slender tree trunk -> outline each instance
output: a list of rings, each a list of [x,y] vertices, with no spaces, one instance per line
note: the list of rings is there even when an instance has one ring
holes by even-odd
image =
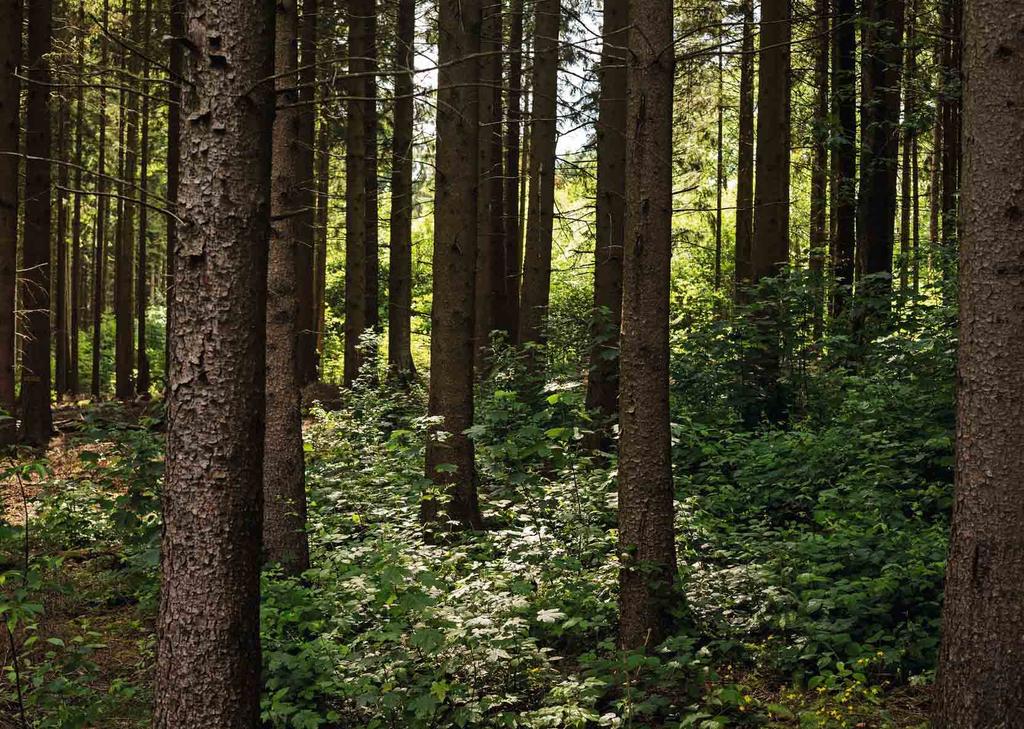
[[[912,290],[915,297],[919,294],[920,276],[920,196],[919,173],[919,140],[916,132],[913,139],[911,164],[912,170],[912,235],[911,268]]]
[[[137,367],[136,392],[143,397],[148,397],[151,383],[149,361],[147,351],[147,313],[149,294],[147,282],[148,262],[148,217],[149,133],[150,118],[149,99],[149,83],[143,79],[142,84],[143,94],[141,116],[141,164],[139,186],[140,195],[136,285]],[[151,51],[150,46],[151,19],[152,13],[151,0],[146,0],[143,19],[143,47],[148,58]],[[142,65],[142,75],[145,80],[150,72],[150,64],[145,60]]]
[[[941,247],[941,265],[944,278],[949,279],[954,273],[957,246],[960,146],[960,90],[962,82],[960,69],[961,45],[960,29],[962,9],[959,0],[943,0],[941,7],[943,15],[942,38],[943,45],[942,64],[942,88],[940,99],[942,118],[941,210],[940,215]]]
[[[1024,674],[1020,670],[1020,658],[1024,653],[1024,622],[1020,621],[1024,587],[1024,441],[1024,430],[1020,426],[1024,408],[1024,339],[1020,335],[1024,305],[1024,239],[1021,235],[1024,182],[1024,119],[1018,106],[1024,95],[1024,13],[1016,0],[982,0],[966,4],[965,91],[965,147],[963,194],[964,234],[960,256],[960,338],[958,376],[955,502],[945,586],[943,637],[938,668],[935,725],[938,729],[1024,726]]]
[[[521,166],[520,161],[520,145],[523,115],[521,109],[523,76],[522,71],[523,27],[523,0],[510,0],[509,25],[507,117],[505,149],[505,177],[503,211],[506,223],[504,233],[506,280],[507,316],[503,318],[502,327],[510,341],[514,341],[518,332],[519,314],[521,251],[520,242],[522,235],[520,197]]]
[[[74,196],[72,223],[72,239],[70,293],[70,349],[68,379],[68,389],[73,395],[80,391],[79,365],[79,337],[81,325],[81,311],[84,300],[82,281],[83,277],[82,258],[82,194],[77,191]],[[75,123],[74,186],[76,191],[82,190],[83,139],[85,112],[83,87],[81,83],[75,91],[75,99],[76,119]],[[77,79],[84,79],[85,14],[84,7],[84,0],[79,0],[77,20],[80,31],[78,36]]]
[[[830,35],[829,30],[830,11],[829,0],[815,0],[815,32],[818,37],[815,58],[815,108],[812,169],[811,176],[809,261],[809,272],[811,281],[813,301],[813,332],[815,337],[820,336],[823,327],[824,305],[825,259],[829,244],[827,223],[829,110]]]
[[[15,379],[16,286],[19,198],[20,81],[15,74],[21,63],[23,16],[22,0],[3,0],[3,15],[8,18],[0,30],[0,409],[4,414],[0,422],[0,445],[9,445],[16,439],[15,414]]]
[[[180,164],[180,115],[181,83],[184,68],[183,47],[184,29],[185,0],[170,0],[170,31],[172,38],[169,50],[169,75],[167,123],[168,136],[167,155],[167,200],[172,212],[177,213]],[[170,333],[173,328],[173,309],[171,302],[173,297],[174,271],[178,236],[177,220],[171,216],[166,216],[166,247],[165,258],[165,385],[169,382],[170,344]]]
[[[743,0],[742,8],[743,16],[742,47],[740,79],[738,136],[737,191],[735,228],[735,300],[741,303],[744,299],[744,291],[753,281],[752,257],[753,231],[754,153],[754,69],[755,61],[753,0]]]
[[[900,242],[899,267],[899,299],[901,307],[905,304],[910,288],[910,270],[911,262],[912,228],[917,222],[911,218],[916,207],[916,193],[912,191],[916,173],[913,167],[917,163],[914,151],[916,144],[916,24],[917,4],[916,0],[910,0],[907,10],[905,29],[906,42],[903,111],[902,157]]]
[[[364,223],[365,227],[365,318],[365,327],[376,335],[380,329],[379,306],[379,254],[378,201],[379,187],[377,167],[378,157],[377,76],[377,48],[376,5],[374,11],[366,20],[365,34],[366,42],[366,74],[364,78],[365,114],[363,119],[366,126],[365,139],[366,168],[365,172],[366,194]],[[367,354],[376,371],[377,348],[375,338]]]
[[[718,45],[716,105],[716,125],[717,129],[716,142],[716,167],[715,180],[716,208],[714,224],[715,248],[713,286],[716,292],[721,288],[722,280],[722,231],[724,174],[723,153],[724,119],[724,57],[723,30],[724,18],[719,16],[718,23],[717,41]],[[724,13],[720,6],[718,14]]]
[[[677,601],[673,587],[677,570],[673,524],[674,498],[670,454],[669,393],[669,300],[672,235],[672,116],[674,59],[672,0],[632,0],[628,9],[630,21],[626,142],[625,235],[621,353],[620,439],[618,480],[620,577],[619,612],[619,643],[626,650],[652,649],[667,636],[671,609]]]
[[[414,57],[416,0],[399,0],[397,8],[397,27],[395,68],[397,72],[395,82],[394,127],[392,142],[391,208],[389,250],[388,342],[389,374],[401,381],[411,379],[415,374],[411,350],[412,269],[412,231],[413,191],[412,184],[414,121]]]
[[[264,499],[263,544],[266,559],[281,566],[288,574],[299,574],[309,566],[309,551],[306,533],[306,507],[300,388],[298,374],[298,280],[295,252],[303,245],[302,216],[304,200],[300,150],[304,142],[298,88],[298,11],[295,0],[278,0],[276,7],[275,85],[277,113],[274,122],[271,191],[271,233],[267,282],[266,353],[266,424],[263,491]]]
[[[317,140],[317,195],[314,261],[314,292],[316,341],[316,362],[318,371],[321,370],[325,338],[326,302],[326,278],[328,233],[330,202],[329,198],[331,150],[330,120],[326,110],[326,105],[322,100],[321,105],[320,125]],[[328,65],[326,59],[322,62],[321,69]],[[324,90],[323,95],[330,93]]]
[[[441,0],[439,4],[436,180],[435,185],[435,234],[433,254],[433,286],[431,356],[428,415],[441,418],[440,428],[450,435],[446,438],[431,437],[427,445],[425,471],[431,482],[448,490],[447,505],[426,494],[421,503],[421,519],[428,524],[439,520],[443,509],[450,520],[468,528],[482,529],[483,521],[478,501],[473,443],[464,431],[473,424],[473,380],[474,294],[477,228],[479,118],[479,64],[481,13],[481,0]]]
[[[102,322],[104,301],[106,270],[106,227],[108,206],[106,168],[106,119],[107,99],[106,84],[100,87],[99,113],[100,117],[98,147],[97,211],[96,216],[93,268],[92,307],[92,319],[91,392],[94,398],[99,398],[101,386]],[[108,66],[109,50],[107,37],[109,33],[109,0],[103,0],[101,55],[100,65],[104,68]]]
[[[29,445],[46,446],[52,430],[51,398],[50,313],[51,172],[50,161],[52,133],[49,102],[51,77],[48,55],[51,48],[52,24],[52,6],[50,0],[29,0],[28,5],[28,41],[26,63],[28,79],[26,102],[25,149],[27,153],[24,212],[24,236],[22,250],[23,285],[21,298],[25,312],[24,341],[21,357],[21,440]]]
[[[301,106],[298,111],[302,142],[292,149],[298,157],[298,174],[300,202],[299,219],[299,243],[294,253],[298,315],[297,323],[298,341],[296,354],[300,387],[316,380],[316,324],[314,316],[314,265],[316,184],[314,158],[316,107],[315,107],[317,75],[316,68],[319,13],[318,0],[303,0],[299,22],[300,44],[299,78]]]
[[[67,143],[70,113],[67,100],[62,96],[58,99],[57,142],[57,184],[54,193],[57,225],[55,240],[56,264],[52,278],[54,355],[54,392],[59,402],[68,391],[67,376],[69,354],[68,347],[68,318],[67,314],[68,294],[67,266],[68,262],[68,220],[67,191],[69,179],[67,160]]]
[[[857,149],[856,110],[857,99],[856,80],[856,0],[835,0],[833,31],[836,37],[836,62],[833,80],[835,113],[838,123],[837,137],[832,150],[837,159],[837,174],[835,181],[837,192],[835,249],[833,262],[836,284],[833,300],[833,317],[841,315],[846,309],[853,288],[856,236],[856,199]]]
[[[270,203],[270,165],[273,88],[265,82],[273,73],[274,17],[263,0],[189,0],[186,21],[189,45],[202,51],[185,55],[182,115],[190,121],[181,128],[182,161],[178,208],[183,224],[176,252],[169,384],[167,454],[163,500],[162,579],[158,627],[154,729],[253,729],[260,725],[259,558],[261,526],[264,417],[266,280]]]
[[[595,446],[608,446],[609,421],[618,413],[619,343],[622,309],[622,268],[626,174],[627,53],[629,33],[629,0],[604,0],[599,105],[597,127],[597,168],[594,308],[591,330],[592,342],[586,404],[601,419],[597,427]]]
[[[518,339],[520,343],[542,341],[549,299],[551,273],[555,170],[557,135],[557,93],[558,47],[561,6],[559,0],[538,0],[535,7],[535,49],[533,65],[533,99],[529,164],[530,189],[527,210],[527,223]]]

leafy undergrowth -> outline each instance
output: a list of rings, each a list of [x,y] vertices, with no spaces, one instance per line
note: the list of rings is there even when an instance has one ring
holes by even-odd
[[[426,541],[417,521],[420,498],[431,490],[420,468],[426,430],[422,393],[367,390],[349,395],[342,410],[314,412],[306,428],[313,568],[297,580],[268,571],[263,584],[264,718],[269,727],[537,727],[926,727],[928,688],[936,651],[950,481],[951,419],[945,342],[900,342],[857,371],[822,372],[819,381],[830,378],[828,418],[809,413],[786,429],[749,431],[683,393],[685,366],[676,366],[673,417],[681,589],[675,635],[647,655],[616,652],[615,459],[583,450],[582,384],[561,380],[528,397],[500,367],[482,389],[475,438],[488,530],[479,534],[445,534]],[[1,648],[0,726],[20,726],[18,686],[30,727],[148,726],[158,554],[158,495],[162,466],[159,410],[131,418],[107,406],[85,409],[77,429],[51,458],[8,463],[5,484],[28,480],[29,562],[24,563],[25,530],[13,516],[0,532],[0,615],[8,629]]]

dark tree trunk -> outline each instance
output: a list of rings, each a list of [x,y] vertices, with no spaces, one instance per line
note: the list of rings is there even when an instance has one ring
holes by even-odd
[[[72,240],[70,286],[70,313],[68,389],[73,395],[80,391],[79,367],[79,338],[82,306],[84,302],[82,256],[82,194],[77,191],[74,195],[72,222]],[[85,120],[84,91],[81,83],[75,91],[75,99],[76,119],[75,123],[74,186],[76,191],[82,190],[83,137]],[[79,0],[77,19],[80,30],[78,40],[79,46],[77,58],[77,77],[84,80],[84,64],[85,22],[84,0]]]
[[[303,0],[299,22],[300,43],[299,80],[301,105],[298,109],[301,143],[291,149],[297,157],[298,192],[299,196],[298,227],[299,243],[294,251],[297,303],[297,320],[298,342],[296,351],[298,379],[300,387],[316,380],[316,347],[317,341],[314,294],[315,194],[316,189],[314,155],[315,151],[316,89],[317,34],[319,9],[317,0]]]
[[[169,50],[169,69],[170,83],[168,89],[169,98],[167,124],[168,135],[167,158],[167,192],[168,206],[177,214],[180,162],[180,110],[181,88],[180,83],[183,73],[183,43],[178,40],[184,37],[185,0],[170,0],[170,31],[172,38]],[[165,338],[165,386],[169,380],[166,368],[170,361],[170,333],[173,327],[173,309],[170,305],[173,297],[174,271],[178,234],[178,226],[174,217],[166,216],[166,231],[165,314],[166,321]]]
[[[912,238],[912,229],[917,223],[911,218],[916,211],[916,192],[912,190],[916,179],[916,156],[914,151],[917,143],[916,136],[916,26],[917,4],[916,0],[911,0],[907,9],[905,28],[906,44],[903,110],[901,177],[901,206],[899,272],[899,301],[902,308],[909,294]]]
[[[940,108],[942,116],[941,197],[940,223],[941,241],[940,267],[944,278],[949,279],[954,274],[957,245],[959,183],[959,168],[961,152],[960,127],[961,87],[962,81],[960,69],[961,47],[961,21],[962,7],[959,0],[943,0],[940,8],[942,12],[942,42]]]
[[[1024,676],[1019,667],[1024,653],[1024,624],[1021,620],[1024,584],[1024,430],[1020,426],[1024,410],[1024,339],[1020,336],[1024,306],[1024,273],[1020,264],[1024,251],[1021,222],[1024,205],[1024,120],[1019,107],[1024,94],[1024,16],[1017,0],[988,0],[966,3],[965,92],[965,150],[962,206],[965,232],[960,255],[960,339],[958,376],[955,502],[946,576],[942,644],[938,668],[935,725],[938,729],[1024,726]]]
[[[715,241],[713,287],[716,292],[721,288],[722,278],[722,219],[723,215],[724,161],[723,139],[724,135],[724,57],[723,32],[724,18],[719,16],[717,34],[718,51],[717,67],[716,114],[716,159],[715,188],[716,206],[714,222],[714,235]],[[724,12],[719,7],[719,13]]]
[[[813,329],[815,337],[821,335],[823,324],[825,262],[829,241],[827,222],[829,107],[829,71],[830,67],[829,0],[815,0],[815,32],[818,37],[815,58],[815,96],[813,154],[811,176],[809,266],[813,300]]]
[[[69,179],[67,161],[67,142],[70,114],[67,100],[61,95],[58,100],[57,142],[56,159],[58,163],[57,170],[57,184],[54,193],[57,225],[55,240],[56,264],[52,278],[54,357],[54,391],[59,402],[68,391],[67,382],[67,374],[69,354],[68,347],[68,330],[67,301],[68,284],[67,275],[68,253],[68,224],[67,191]]]
[[[591,330],[592,343],[586,404],[599,418],[594,446],[608,446],[609,422],[618,413],[619,337],[622,309],[622,265],[625,205],[626,155],[627,60],[629,0],[604,0],[599,108],[596,133],[597,167],[594,308]]]
[[[379,187],[377,165],[378,159],[377,76],[377,47],[376,4],[365,22],[366,54],[366,75],[363,80],[364,84],[365,108],[364,122],[366,126],[365,141],[366,167],[365,171],[366,193],[364,225],[365,229],[365,328],[377,334],[380,328],[379,305],[379,254],[378,201]],[[366,354],[374,364],[374,374],[376,370],[377,347],[375,338]]]
[[[558,45],[561,11],[560,0],[538,0],[535,7],[535,50],[533,64],[533,99],[529,161],[530,188],[527,209],[527,222],[518,339],[520,343],[542,341],[549,300],[551,272],[556,149],[557,139],[557,95]]]
[[[473,380],[474,294],[477,229],[479,114],[478,96],[481,11],[481,0],[441,0],[439,5],[436,180],[435,185],[435,233],[433,253],[433,286],[431,356],[428,415],[441,418],[441,429],[450,434],[445,440],[433,436],[427,444],[425,470],[432,483],[449,491],[446,505],[426,494],[421,504],[421,519],[428,524],[439,520],[443,510],[451,521],[475,530],[483,526],[477,491],[473,444],[464,431],[473,424]]]
[[[837,188],[836,227],[833,264],[836,286],[832,303],[834,316],[839,316],[846,308],[853,288],[856,236],[856,176],[857,172],[856,121],[857,90],[856,85],[856,15],[855,0],[835,0],[835,10],[832,29],[836,39],[836,60],[833,80],[833,96],[838,127],[832,152],[837,158],[837,172],[834,182]]]
[[[143,94],[141,116],[141,155],[139,189],[140,196],[136,286],[137,368],[136,390],[139,396],[148,397],[151,383],[149,362],[147,351],[147,311],[149,296],[147,281],[148,254],[147,247],[148,219],[149,127],[150,122],[149,99],[149,83],[143,80],[142,85]],[[151,9],[151,0],[146,0],[143,21],[143,47],[148,58],[150,53]],[[142,67],[142,78],[147,79],[150,72],[150,63],[144,60]]]
[[[675,598],[673,586],[677,572],[673,524],[674,499],[670,452],[669,395],[669,300],[672,235],[672,118],[674,57],[672,0],[632,0],[629,7],[630,20],[627,115],[625,236],[621,352],[620,438],[618,479],[620,579],[619,610],[619,644],[626,650],[652,649],[666,637]]]
[[[266,280],[270,206],[270,166],[273,87],[265,82],[273,73],[274,17],[271,6],[261,0],[236,0],[231,3],[189,0],[186,11],[189,45],[201,51],[185,55],[182,103],[182,162],[178,209],[183,223],[176,253],[169,387],[166,472],[163,500],[162,578],[157,633],[154,729],[253,729],[260,725],[259,554],[261,529],[264,416]]]
[[[412,224],[413,202],[412,174],[413,164],[414,111],[413,84],[416,0],[399,0],[397,8],[397,28],[395,68],[397,72],[395,83],[394,128],[392,143],[391,209],[389,251],[388,344],[389,374],[402,382],[416,375],[411,350],[412,269]]]
[[[739,302],[744,300],[743,292],[753,281],[752,257],[753,231],[754,153],[754,69],[755,61],[753,0],[743,0],[743,23],[738,130],[739,140],[737,175],[735,250],[735,299]]]
[[[266,423],[263,490],[264,500],[263,544],[265,559],[280,565],[289,574],[299,574],[309,566],[309,551],[306,533],[306,506],[300,387],[298,376],[298,278],[296,265],[297,251],[303,244],[302,233],[304,199],[300,148],[304,143],[298,88],[298,11],[295,0],[278,0],[276,7],[275,81],[277,114],[274,121],[271,190],[271,232],[267,281],[266,352]]]
[[[331,150],[330,122],[325,103],[321,102],[320,124],[317,139],[317,197],[314,260],[314,296],[316,340],[316,358],[317,370],[321,372],[325,337],[326,301],[326,277],[328,230],[330,203],[329,197]],[[321,69],[329,65],[325,59],[321,65]],[[325,90],[321,92],[326,96],[329,92]]]
[[[91,392],[94,398],[99,398],[101,386],[102,322],[104,308],[106,268],[106,227],[108,206],[106,168],[106,116],[107,100],[106,85],[102,84],[100,89],[99,112],[100,117],[98,145],[97,207],[93,261],[92,318]],[[104,68],[108,67],[109,51],[107,37],[109,33],[109,0],[104,0],[102,20],[101,55],[100,65]],[[168,169],[172,168],[169,162]]]
[[[29,445],[44,446],[48,442],[52,428],[51,400],[50,311],[51,172],[50,160],[52,134],[49,103],[51,76],[48,56],[51,47],[52,25],[52,6],[50,0],[28,0],[28,44],[25,62],[28,78],[26,102],[25,149],[27,154],[24,211],[24,236],[22,250],[23,285],[21,299],[25,313],[24,340],[21,356],[21,440]]]
[[[514,341],[518,333],[519,317],[521,254],[520,244],[522,233],[519,190],[521,177],[520,148],[523,115],[521,108],[522,92],[523,0],[510,0],[509,27],[507,115],[505,150],[505,175],[503,211],[505,218],[504,243],[505,247],[507,315],[502,319],[501,326],[510,341]]]
[[[16,321],[15,317],[19,198],[20,81],[15,74],[21,63],[23,16],[22,0],[3,0],[3,16],[9,18],[0,29],[0,409],[4,414],[0,420],[0,445],[9,445],[16,439],[15,414],[15,352]]]

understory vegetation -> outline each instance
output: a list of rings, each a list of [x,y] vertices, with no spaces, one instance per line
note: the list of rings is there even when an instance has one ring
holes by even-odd
[[[405,388],[363,380],[331,412],[314,405],[305,426],[312,568],[295,580],[269,570],[263,578],[264,725],[275,728],[360,727],[924,727],[935,662],[952,480],[953,350],[949,310],[939,306],[909,306],[902,325],[867,347],[843,337],[810,340],[796,316],[784,370],[790,417],[787,426],[745,428],[742,415],[750,390],[739,375],[752,338],[738,335],[747,320],[712,315],[673,323],[672,420],[679,586],[673,636],[646,654],[615,649],[617,579],[615,457],[583,445],[593,426],[583,404],[586,346],[568,304],[552,313],[547,368],[536,367],[545,350],[498,350],[491,371],[479,385],[474,438],[487,531],[425,534],[417,516],[421,500],[434,486],[423,476],[423,451],[429,427],[422,384]],[[129,406],[108,403],[68,407],[57,413],[63,440],[42,459],[10,459],[4,466],[6,525],[0,527],[0,617],[7,631],[1,646],[0,726],[64,727],[143,727],[149,722],[158,578],[163,434],[162,404]]]

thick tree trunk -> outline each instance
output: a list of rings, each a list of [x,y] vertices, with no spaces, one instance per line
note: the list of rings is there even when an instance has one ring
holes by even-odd
[[[450,520],[468,528],[482,528],[483,522],[478,501],[473,443],[464,431],[473,424],[473,379],[474,295],[477,231],[479,115],[479,61],[481,21],[481,0],[441,0],[439,5],[436,180],[435,185],[435,233],[433,255],[433,286],[431,356],[428,415],[441,418],[440,428],[449,434],[447,438],[432,437],[427,444],[425,472],[433,483],[448,490],[448,504],[441,504],[437,498],[426,494],[421,504],[421,519],[428,524],[439,520],[443,509]]]
[[[150,386],[150,370],[147,349],[147,311],[149,296],[147,281],[148,254],[147,247],[148,219],[149,129],[150,120],[149,99],[149,84],[144,80],[142,84],[143,94],[141,116],[141,155],[139,189],[140,196],[136,286],[137,371],[136,390],[138,395],[148,398]],[[146,0],[143,21],[143,47],[148,57],[150,53],[151,11],[151,0]],[[147,78],[150,71],[150,63],[144,60],[142,67],[143,80]]]
[[[271,232],[267,281],[266,352],[266,426],[263,479],[264,509],[263,546],[266,559],[281,566],[288,574],[299,574],[309,566],[309,551],[306,533],[306,506],[300,388],[298,374],[298,277],[296,265],[297,251],[303,244],[302,232],[304,198],[300,149],[304,143],[298,88],[298,11],[295,0],[278,0],[276,7],[275,85],[277,114],[274,121],[271,190]]]
[[[106,120],[107,98],[106,85],[102,84],[100,89],[99,112],[97,202],[93,261],[92,318],[91,391],[94,398],[99,398],[101,387],[102,318],[105,305],[106,253],[106,227],[108,206],[106,168],[107,125]],[[108,64],[109,52],[107,37],[109,33],[109,0],[103,0],[101,55],[100,66],[106,68]],[[172,169],[169,161],[168,169]]]
[[[819,336],[823,329],[825,268],[824,264],[829,244],[827,221],[828,174],[829,100],[830,39],[829,28],[829,0],[815,0],[815,32],[818,37],[815,58],[815,98],[813,152],[811,176],[810,213],[809,270],[813,300],[813,331],[815,336]]]
[[[555,170],[557,135],[557,94],[558,46],[561,9],[560,0],[537,0],[535,14],[535,49],[533,65],[533,99],[529,161],[530,189],[527,208],[527,223],[518,339],[520,343],[542,341],[549,300],[551,273]]]
[[[24,340],[21,356],[21,440],[29,445],[44,446],[48,442],[52,428],[51,400],[50,317],[51,168],[50,161],[52,133],[49,102],[51,77],[48,55],[51,48],[52,24],[52,6],[50,0],[31,0],[27,3],[28,21],[26,120],[25,130],[26,170],[22,256],[23,285],[21,299],[25,313]]]
[[[510,0],[509,23],[507,118],[506,128],[503,214],[505,218],[504,243],[505,247],[507,315],[503,316],[500,325],[510,341],[514,342],[518,332],[519,320],[521,253],[520,243],[522,236],[520,197],[521,162],[520,153],[523,114],[521,107],[522,96],[523,0]]]
[[[836,61],[833,79],[833,96],[838,129],[832,152],[837,158],[837,174],[834,181],[837,189],[836,224],[833,265],[836,282],[836,288],[832,303],[834,317],[840,315],[846,308],[853,288],[856,238],[856,176],[857,172],[856,121],[857,88],[856,83],[856,11],[855,0],[835,0],[835,11],[833,19],[833,32],[836,38]]]
[[[620,561],[619,644],[627,650],[653,649],[667,635],[674,596],[676,561],[673,522],[674,499],[670,452],[669,395],[669,300],[672,235],[672,116],[674,57],[672,0],[632,0],[628,9],[630,17],[626,154],[626,184],[624,274],[621,351],[620,435],[618,485]]]
[[[965,226],[960,257],[960,341],[958,375],[955,505],[946,578],[942,644],[937,675],[936,729],[1024,726],[1024,674],[1019,670],[1024,648],[1024,624],[1021,620],[1024,588],[1024,430],[1019,426],[1024,412],[1024,340],[1020,335],[1024,305],[1024,236],[1020,235],[1024,199],[1024,119],[1018,106],[1024,95],[1024,8],[1015,0],[982,0],[967,3],[964,90],[965,150],[962,206]]]
[[[166,472],[163,499],[162,579],[158,629],[154,729],[255,729],[260,723],[259,556],[261,527],[264,418],[266,279],[270,209],[269,192],[273,88],[265,82],[273,73],[274,15],[263,0],[236,0],[231,3],[189,0],[185,16],[189,45],[200,52],[186,54],[182,100],[182,162],[178,209],[183,223],[176,253],[171,345]]]
[[[316,108],[314,104],[318,74],[316,68],[319,13],[318,0],[302,0],[299,24],[300,41],[299,80],[301,105],[298,110],[301,143],[292,148],[292,153],[298,156],[297,165],[299,203],[298,224],[299,244],[294,251],[297,303],[298,307],[297,320],[298,342],[296,352],[299,383],[300,387],[316,380],[316,350],[317,338],[314,293],[315,197],[316,186],[314,156]]]
[[[391,210],[389,240],[388,351],[389,374],[401,381],[409,380],[416,374],[411,352],[412,266],[412,224],[413,202],[412,174],[413,166],[414,111],[413,84],[416,0],[399,0],[397,8],[397,36],[395,46],[395,68],[397,72],[395,83],[394,126],[392,141]]]
[[[753,281],[752,257],[753,231],[754,153],[754,69],[755,61],[753,0],[742,0],[743,26],[739,102],[737,183],[735,233],[735,300],[741,303],[744,299],[744,291]]]
[[[20,81],[15,74],[21,63],[22,25],[23,11],[22,0],[3,0],[3,13],[8,19],[0,30],[0,411],[0,445],[9,445],[16,439],[15,414],[15,351],[16,322],[15,317],[19,198]]]
[[[594,299],[594,308],[591,330],[592,342],[586,404],[600,418],[596,429],[597,441],[594,445],[607,446],[610,421],[618,412],[619,342],[622,308],[622,264],[625,208],[626,152],[627,62],[629,0],[604,0],[599,105],[596,134],[597,156]]]

